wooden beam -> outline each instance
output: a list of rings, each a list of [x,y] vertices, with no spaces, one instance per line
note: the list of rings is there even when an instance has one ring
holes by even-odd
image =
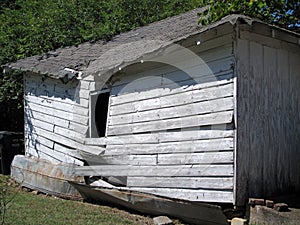
[[[164,177],[174,176],[178,177],[183,176],[187,177],[204,176],[233,176],[233,165],[183,165],[177,166],[179,165],[165,166],[138,166],[116,165],[102,165],[100,166],[85,166],[76,168],[76,174],[82,176],[134,176],[157,177],[157,176]]]

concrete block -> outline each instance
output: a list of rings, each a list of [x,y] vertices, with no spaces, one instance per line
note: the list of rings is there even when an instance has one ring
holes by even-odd
[[[233,218],[231,221],[231,225],[246,225],[247,224],[247,220],[240,218]]]
[[[279,212],[288,212],[289,211],[288,206],[287,204],[283,203],[278,203],[274,204],[274,208],[273,206],[274,210],[275,210]]]
[[[265,201],[267,207],[269,208],[273,208],[274,206],[274,201],[268,200]]]
[[[154,224],[157,225],[174,225],[173,221],[167,217],[165,216],[161,216],[153,218]]]
[[[253,206],[257,205],[261,205],[264,206],[265,204],[265,200],[263,199],[253,198],[249,198],[249,203],[248,201],[249,205]]]

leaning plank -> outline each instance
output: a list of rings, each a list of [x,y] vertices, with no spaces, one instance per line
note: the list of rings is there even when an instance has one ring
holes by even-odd
[[[189,103],[185,105],[176,106],[176,107],[161,108],[153,110],[145,111],[141,112],[137,111],[138,112],[122,115],[110,116],[108,123],[110,125],[116,125],[134,123],[157,120],[161,119],[180,118],[186,116],[190,116],[203,114],[215,112],[219,112],[233,109],[233,97],[228,97],[226,98],[222,98],[213,100],[194,103]]]
[[[169,154],[159,154],[158,157],[157,161],[158,165],[173,165],[200,164],[207,164],[228,163],[233,163],[233,152],[231,151],[229,152],[214,152],[194,153],[189,153]]]
[[[232,190],[228,191],[212,190],[200,190],[202,189],[194,190],[183,189],[153,188],[131,188],[131,190],[154,194],[157,195],[167,197],[179,199],[191,201],[213,202],[228,203],[233,203],[233,194]]]
[[[193,177],[198,176],[233,176],[233,165],[186,165],[180,166],[176,165],[168,166],[138,166],[116,165],[102,165],[100,166],[85,166],[76,168],[76,174],[83,176],[143,176],[148,177],[159,176],[163,177],[176,176],[189,176]]]
[[[185,141],[177,142],[173,142],[154,144],[142,144],[110,145],[109,144],[105,150],[105,155],[116,155],[137,154],[149,154],[150,151],[153,154],[159,154],[178,153],[182,153],[205,152],[216,151],[229,150],[233,150],[233,138],[227,138],[213,139],[207,140]]]
[[[233,190],[233,177],[127,177],[127,183],[128,187],[145,187],[152,188],[150,187],[167,188],[173,188],[202,189],[200,188],[207,189],[214,189]]]
[[[31,157],[31,158],[24,156],[19,155],[14,157],[11,167],[11,177],[23,186],[37,190],[46,193],[53,194],[59,196],[71,198],[81,198],[78,192],[72,186],[68,184],[67,180],[79,181],[83,181],[83,178],[74,175],[74,169],[75,165],[67,164],[63,163],[59,164],[54,164],[49,161],[39,159]]]
[[[185,201],[178,199],[162,197],[131,190],[127,188],[116,187],[110,188],[89,186],[75,182],[70,182],[81,194],[86,199],[116,204],[144,213],[155,215],[166,215],[178,218],[190,224],[220,225],[227,224],[225,215],[222,212],[221,208],[217,206],[198,202],[195,204],[189,201]]]
[[[211,113],[202,115],[198,115],[179,118],[175,118],[162,120],[158,120],[145,122],[128,124],[124,125],[109,126],[107,131],[109,136],[112,135],[126,134],[141,133],[149,131],[158,131],[170,129],[176,129],[193,127],[209,125],[224,124],[225,128],[227,126],[225,124],[232,122],[233,111],[223,111],[225,112]]]

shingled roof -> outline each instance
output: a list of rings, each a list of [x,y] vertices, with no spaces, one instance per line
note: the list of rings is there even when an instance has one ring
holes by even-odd
[[[149,53],[157,51],[170,43],[174,43],[190,36],[213,28],[225,23],[235,24],[240,18],[250,24],[255,20],[248,17],[240,15],[231,15],[224,18],[220,21],[205,27],[198,26],[198,13],[204,9],[199,8],[180,15],[174,16],[122,34],[113,37],[111,41],[107,42],[100,41],[92,43],[88,42],[75,46],[62,48],[40,55],[29,57],[7,65],[10,69],[14,69],[24,71],[29,71],[56,78],[64,78],[70,69],[77,71],[84,75],[101,75],[110,69],[110,74],[117,71],[120,66],[124,67],[139,60],[143,56]]]

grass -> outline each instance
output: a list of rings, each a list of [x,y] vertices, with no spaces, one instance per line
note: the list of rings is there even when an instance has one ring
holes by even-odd
[[[139,225],[154,225],[152,218],[149,217],[131,213],[114,207],[93,204],[57,198],[41,194],[37,195],[32,192],[27,192],[18,187],[14,187],[13,185],[9,185],[9,192],[8,199],[13,198],[5,215],[5,224],[20,225],[53,225],[57,224],[62,225],[72,224],[81,225]],[[180,225],[180,221],[174,220],[175,224]]]
[[[128,213],[118,209],[106,206],[102,206],[62,199],[50,197],[43,195],[36,195],[30,192],[19,191],[15,196],[11,204],[6,213],[5,224],[43,224],[47,225],[58,224],[68,224],[97,225],[101,224],[106,225],[121,225],[126,224],[130,225],[141,224],[153,224],[151,218],[141,216]]]

